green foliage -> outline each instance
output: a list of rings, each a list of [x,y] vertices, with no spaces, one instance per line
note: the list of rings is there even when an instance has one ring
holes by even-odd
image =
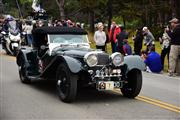
[[[155,40],[157,40],[158,41],[160,36],[161,38],[164,31],[164,29],[160,27],[156,26],[155,26],[151,28],[151,32],[152,32],[155,38]]]
[[[29,3],[27,4],[32,4],[33,0],[19,0],[20,4],[24,4]]]

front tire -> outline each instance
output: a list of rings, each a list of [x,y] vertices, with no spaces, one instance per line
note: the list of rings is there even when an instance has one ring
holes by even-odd
[[[139,94],[142,87],[142,72],[139,70],[135,69],[131,71],[130,71],[127,76],[127,80],[128,82],[126,85],[125,83],[122,89],[121,87],[121,91],[123,95],[124,96],[130,98],[134,98]]]
[[[17,46],[16,48],[15,46],[13,53],[14,56],[17,56],[18,50]]]
[[[73,74],[65,64],[60,64],[57,70],[56,78],[57,82],[57,86],[58,94],[59,98],[64,102],[71,102],[75,100],[77,91],[77,79],[78,79],[77,75]]]

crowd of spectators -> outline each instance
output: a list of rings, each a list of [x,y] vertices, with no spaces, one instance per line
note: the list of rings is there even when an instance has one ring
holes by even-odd
[[[146,26],[141,28],[141,27],[137,28],[136,33],[137,34],[133,35],[132,39],[134,42],[134,51],[132,51],[132,49],[128,42],[129,36],[129,34],[123,26],[119,25],[118,25],[113,21],[111,25],[110,31],[105,33],[106,30],[103,31],[104,25],[103,27],[103,23],[98,23],[97,28],[98,28],[94,35],[94,40],[96,44],[96,48],[105,51],[107,40],[110,44],[111,42],[112,53],[119,52],[125,56],[128,55],[132,55],[132,54],[141,56],[145,63],[147,67],[146,71],[149,72],[158,73],[162,73],[164,68],[164,63],[166,55],[168,59],[168,75],[171,76],[176,76],[180,74],[180,67],[179,69],[180,63],[180,24],[178,19],[177,18],[173,18],[169,23],[170,23],[170,27],[165,27],[163,35],[159,39],[159,40],[162,45],[162,49],[161,54],[158,54],[155,50],[155,37],[154,37],[152,32]],[[146,45],[146,49],[142,51],[143,43],[145,47]]]

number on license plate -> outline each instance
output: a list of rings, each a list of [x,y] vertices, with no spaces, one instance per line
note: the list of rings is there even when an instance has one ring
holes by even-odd
[[[103,81],[99,81],[98,84],[98,89],[101,90],[113,90],[114,88],[114,82],[112,81],[105,82]]]

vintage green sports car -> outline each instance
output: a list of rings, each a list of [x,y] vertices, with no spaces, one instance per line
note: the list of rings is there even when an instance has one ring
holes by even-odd
[[[42,27],[34,30],[33,33],[34,42],[32,47],[34,48],[26,47],[21,48],[17,56],[17,64],[19,69],[19,73],[20,79],[23,83],[29,83],[35,80],[55,80],[57,85],[58,94],[61,100],[65,102],[72,102],[76,97],[78,87],[84,87],[91,86],[100,91],[120,89],[124,97],[132,98],[136,97],[140,92],[142,85],[142,73],[141,71],[145,69],[145,65],[142,59],[138,56],[134,56],[132,55],[128,56],[124,56],[117,52],[110,55],[102,51],[98,50],[91,49],[89,43],[88,39],[87,32],[79,28],[57,27]]]

